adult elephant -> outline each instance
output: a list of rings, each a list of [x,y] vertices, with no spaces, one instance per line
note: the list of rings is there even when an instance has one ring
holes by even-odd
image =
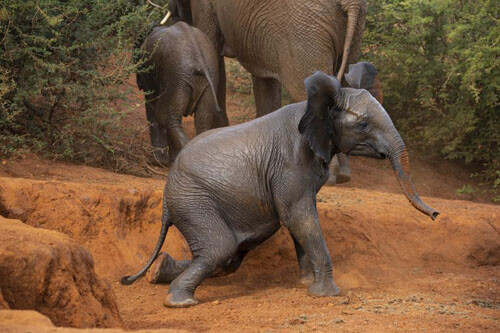
[[[187,21],[205,32],[216,46],[220,55],[220,66],[219,103],[224,106],[225,88],[225,70],[222,56],[235,57],[252,75],[258,117],[278,109],[281,105],[281,83],[294,101],[300,101],[305,99],[304,79],[318,69],[330,75],[337,74],[337,79],[341,79],[348,64],[356,62],[360,54],[360,45],[365,23],[366,0],[195,0],[170,0],[170,7],[174,17]]]
[[[305,99],[304,79],[319,70],[330,75],[334,74],[341,81],[347,65],[356,62],[360,54],[360,46],[365,23],[366,0],[193,0],[170,0],[169,7],[175,17],[191,23],[205,32],[216,46],[219,52],[219,80],[218,95],[219,105],[225,108],[225,72],[223,56],[234,57],[251,73],[258,118],[281,107],[281,85],[287,90],[293,101],[297,102]]]

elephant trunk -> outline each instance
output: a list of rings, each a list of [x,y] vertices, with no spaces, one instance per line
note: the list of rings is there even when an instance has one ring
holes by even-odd
[[[346,35],[344,43],[344,47],[341,66],[337,74],[337,79],[341,82],[343,75],[345,71],[350,51],[350,49],[355,32],[360,11],[360,5],[353,5],[348,8],[347,13],[347,24]]]
[[[434,220],[440,213],[424,203],[416,192],[413,184],[411,180],[410,170],[407,151],[405,146],[401,139],[399,139],[397,144],[390,150],[389,157],[392,167],[395,172],[398,181],[405,195],[411,204],[417,209],[430,217]]]

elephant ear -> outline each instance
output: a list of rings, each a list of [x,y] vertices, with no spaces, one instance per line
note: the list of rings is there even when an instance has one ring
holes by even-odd
[[[299,124],[298,129],[310,147],[314,154],[328,163],[332,157],[332,153],[334,134],[334,117],[339,116],[334,113],[339,112],[338,101],[340,96],[341,86],[339,82],[335,77],[329,76],[319,70],[305,80],[305,85],[307,93],[307,105],[305,113],[301,119]]]
[[[358,62],[358,63],[349,65],[349,71],[344,76],[347,83],[350,87],[358,89],[365,89],[382,104],[382,94],[380,81],[378,77],[378,73],[376,67],[372,63],[368,62]]]
[[[172,18],[176,21],[181,21],[185,22],[190,25],[192,25],[192,16],[191,11],[190,0],[169,0],[168,5],[168,7],[172,14]]]

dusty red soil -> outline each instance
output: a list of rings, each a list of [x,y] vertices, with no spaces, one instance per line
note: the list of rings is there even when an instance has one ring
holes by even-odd
[[[335,279],[342,291],[342,296],[330,298],[313,298],[306,295],[306,290],[297,285],[298,270],[290,237],[284,229],[249,255],[234,275],[205,281],[196,292],[201,304],[187,309],[165,309],[161,303],[169,285],[152,285],[143,279],[130,286],[121,286],[118,281],[122,275],[134,273],[147,261],[156,242],[160,226],[162,177],[142,178],[116,174],[98,169],[51,161],[31,155],[22,160],[6,160],[0,167],[0,215],[21,220],[32,226],[60,231],[88,249],[93,256],[97,274],[110,281],[126,328],[134,330],[164,328],[193,331],[310,331],[329,332],[335,330],[351,332],[422,331],[487,331],[498,332],[500,328],[500,207],[492,203],[487,196],[461,197],[456,194],[457,189],[470,182],[468,170],[450,162],[429,161],[410,152],[415,186],[426,202],[440,211],[442,215],[435,222],[413,209],[400,192],[388,162],[357,158],[350,160],[354,178],[350,184],[323,188],[318,195],[318,209],[323,230],[333,261]],[[249,96],[231,93],[227,100],[231,123],[253,119]],[[177,258],[189,258],[189,251],[179,233],[171,228],[163,249]],[[144,121],[144,114],[138,110],[131,116],[137,122]],[[185,126],[192,135],[192,119],[187,119]]]
[[[55,231],[34,228],[18,220],[6,219],[0,216],[0,307],[15,309],[34,309],[47,316],[58,326],[89,327],[113,327],[120,326],[121,322],[114,294],[107,281],[104,281],[95,274],[92,257],[81,245],[77,244],[65,235]]]

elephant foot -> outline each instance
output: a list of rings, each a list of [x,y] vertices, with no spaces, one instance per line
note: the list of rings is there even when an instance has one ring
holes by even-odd
[[[165,262],[169,260],[168,259],[169,255],[165,252],[161,252],[148,271],[147,270],[146,276],[146,280],[151,283],[154,284],[161,283],[163,279],[162,278],[162,267],[165,266]]]
[[[174,259],[169,255],[165,252],[161,252],[146,274],[146,280],[153,284],[165,283],[169,283],[173,281],[177,276],[181,274],[184,269],[189,265],[189,261],[178,261]]]
[[[340,174],[336,175],[336,184],[341,184],[346,183],[351,181],[351,177],[350,173],[338,173]]]
[[[311,296],[319,297],[330,296],[335,296],[339,295],[340,292],[333,280],[331,280],[327,282],[315,282],[310,285],[308,289],[308,294]]]
[[[312,272],[308,274],[307,273],[303,274],[301,274],[299,281],[300,285],[304,287],[306,287],[312,284],[314,280],[314,277]]]
[[[165,298],[163,302],[164,307],[175,308],[183,308],[192,306],[198,304],[199,302],[192,294],[186,293],[176,292],[172,292],[174,293],[168,293]]]
[[[150,158],[151,163],[157,166],[163,167],[165,166],[169,166],[171,163],[169,154],[167,152],[167,148],[163,149],[155,148],[159,150],[155,150]]]
[[[324,184],[327,186],[333,186],[337,184],[336,176],[334,175],[330,175],[326,183]]]

